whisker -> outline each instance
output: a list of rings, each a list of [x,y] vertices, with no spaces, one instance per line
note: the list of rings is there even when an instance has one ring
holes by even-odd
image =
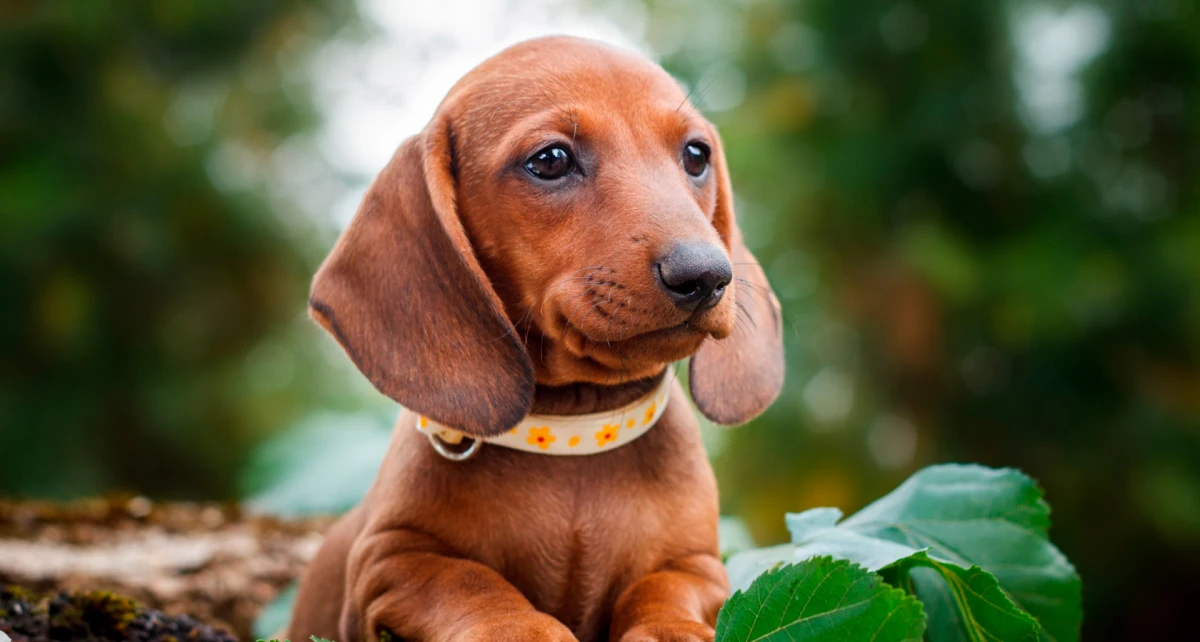
[[[619,306],[613,313],[609,315],[609,322],[607,326],[606,325],[605,338],[606,346],[611,349],[610,333],[613,325],[616,319],[616,314],[619,310]],[[611,297],[609,298],[610,302],[611,302]]]
[[[565,324],[569,327],[573,327],[573,321],[576,315],[579,314],[579,308],[577,308],[567,320]],[[572,302],[583,299],[592,293],[586,291],[568,300],[568,302]]]
[[[749,292],[760,295],[766,301],[768,305],[774,307],[775,303],[774,299],[770,295],[770,289],[761,285],[746,280],[739,277],[737,281],[749,287]],[[788,323],[792,328],[795,336],[799,337],[800,333],[794,317],[796,315],[786,315],[780,310],[780,318]],[[741,306],[740,301],[737,305]]]
[[[774,307],[774,301],[768,289],[747,282],[742,284],[743,285],[747,286],[746,292],[752,296],[756,295],[770,307]]]
[[[757,325],[753,317],[747,308],[740,303],[742,302],[734,301],[739,311],[744,314],[747,321],[757,330]]]
[[[520,337],[515,334],[515,328],[510,323],[507,328],[506,326],[503,332],[497,336],[487,341],[488,344],[494,343],[503,339],[507,336],[519,341]]]
[[[541,304],[538,308],[540,316],[545,314],[544,307],[552,295],[565,286],[574,283],[585,282],[591,278],[591,274],[580,276],[573,276],[585,270],[599,270],[600,266],[591,266],[593,267],[584,268],[565,275],[554,283],[543,295]]]
[[[623,323],[623,327],[621,335],[618,340],[623,342],[626,338],[626,335],[629,329],[628,323]],[[627,308],[632,299],[632,295],[629,295],[623,305]]]
[[[545,293],[542,298],[542,302],[538,309],[539,309],[539,314],[544,314],[544,306],[549,301],[550,297],[563,287],[573,283],[587,282],[587,277],[575,277],[573,278],[560,280]]]
[[[598,307],[606,303],[611,302],[611,298],[605,300],[598,300],[591,306],[580,320],[580,324],[583,324],[589,314]]]
[[[762,291],[760,292],[766,293],[770,291],[767,287],[750,281],[746,279],[740,277],[736,277],[736,281],[748,286],[757,291]]]
[[[689,99],[693,92],[690,88],[687,94],[675,111],[678,113],[680,108],[687,103],[689,107],[688,112],[681,115],[680,122],[682,124],[686,122],[687,118],[696,112],[696,108],[695,104],[688,104]],[[700,102],[703,98],[704,94],[716,81],[719,77],[715,76],[706,83],[704,87],[695,92],[697,100],[695,102]]]
[[[784,315],[781,313],[791,326],[796,337],[800,337],[801,336],[799,332],[798,327],[795,321],[795,314],[789,315]]]

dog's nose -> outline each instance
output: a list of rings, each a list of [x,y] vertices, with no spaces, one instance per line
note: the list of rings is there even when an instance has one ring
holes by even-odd
[[[678,243],[657,261],[656,268],[661,286],[678,308],[688,311],[702,311],[713,307],[719,302],[732,278],[732,268],[723,251],[711,243]]]

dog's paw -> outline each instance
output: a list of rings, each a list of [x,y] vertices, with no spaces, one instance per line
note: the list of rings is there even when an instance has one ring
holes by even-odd
[[[579,642],[568,628],[553,617],[540,613],[526,613],[486,619],[471,627],[458,639],[470,642]]]
[[[713,642],[715,633],[713,628],[701,622],[687,621],[674,621],[639,625],[632,628],[620,638],[620,642]]]

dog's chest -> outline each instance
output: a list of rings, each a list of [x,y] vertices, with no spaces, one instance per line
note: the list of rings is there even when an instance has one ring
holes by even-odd
[[[641,466],[630,458],[608,462],[590,458],[586,466],[569,476],[557,470],[528,474],[521,499],[505,507],[489,521],[493,529],[487,563],[497,569],[541,611],[551,614],[572,628],[582,642],[605,639],[615,601],[630,584],[663,566],[675,551],[693,549],[696,525],[706,520],[710,511],[715,523],[715,488],[703,475],[712,476],[706,463],[694,472],[664,460],[656,467]]]
[[[408,519],[447,544],[455,555],[477,561],[497,571],[538,609],[569,625],[581,642],[606,640],[615,602],[630,585],[682,555],[717,551],[718,508],[715,481],[690,413],[669,410],[654,429],[616,451],[581,457],[536,455],[486,445],[474,459],[463,463],[446,462],[430,452],[423,436],[412,431],[397,452],[418,458],[395,463],[401,477],[394,487],[403,489]]]

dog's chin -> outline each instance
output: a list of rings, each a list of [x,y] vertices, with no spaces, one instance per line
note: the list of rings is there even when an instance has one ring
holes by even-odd
[[[618,340],[602,335],[596,336],[581,328],[568,328],[562,342],[565,348],[576,357],[590,360],[619,372],[633,372],[658,369],[665,364],[691,357],[707,338],[724,338],[730,331],[719,324],[705,323],[706,319],[694,318],[674,325],[649,329]]]
[[[624,361],[634,360],[651,363],[669,363],[689,357],[696,352],[709,333],[689,323],[684,323],[678,325],[649,331],[631,337],[618,346],[614,346],[613,356]]]

